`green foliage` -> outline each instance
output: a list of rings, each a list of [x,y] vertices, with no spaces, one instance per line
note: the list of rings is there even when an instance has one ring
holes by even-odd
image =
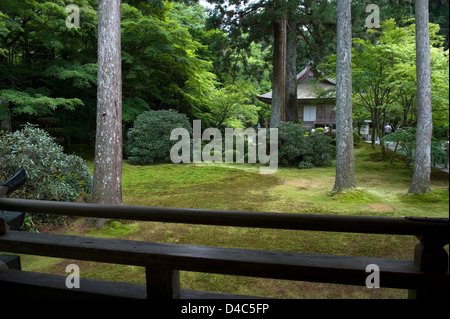
[[[82,64],[78,61],[70,62],[63,60],[59,60],[52,64],[42,73],[46,76],[53,77],[59,80],[66,81],[74,87],[84,89],[90,88],[97,84],[97,63],[92,63]]]
[[[192,135],[192,128],[188,119],[184,114],[180,114],[174,110],[168,110],[152,111],[152,110],[143,113],[137,117],[132,128],[128,132],[128,139],[127,152],[129,161],[136,164],[146,164],[167,163],[171,163],[170,154],[171,147],[178,141],[170,141],[170,135],[173,129],[178,128],[186,128]]]
[[[25,199],[30,199],[64,201],[89,201],[92,191],[92,178],[89,169],[83,159],[74,155],[68,155],[63,152],[63,147],[55,143],[55,139],[45,131],[28,124],[22,130],[11,133],[0,135],[0,180],[5,180],[21,168],[25,169],[28,177],[25,184],[10,196]],[[54,225],[64,225],[67,221],[67,217],[45,214],[27,214],[22,228],[27,231],[35,231],[35,223],[50,223]]]
[[[331,138],[330,138],[322,133],[313,132],[315,133],[306,134],[308,131],[301,126],[303,125],[287,122],[282,122],[278,128],[279,143],[278,148],[279,164],[286,166],[295,166],[301,168],[310,168],[316,166],[324,166],[329,165],[333,157],[333,149],[331,146]]]
[[[13,0],[0,2],[0,38],[1,45],[0,54],[0,98],[10,102],[6,114],[13,116],[13,128],[28,122],[36,123],[36,116],[57,116],[61,121],[61,127],[64,127],[64,137],[72,137],[72,141],[81,137],[87,140],[95,124],[95,109],[97,68],[96,63],[97,46],[96,42],[97,16],[96,8],[97,0],[73,0],[69,2],[80,7],[80,28],[68,29],[65,22],[69,13],[65,11],[68,1],[23,1]],[[82,130],[84,134],[76,134]]]
[[[26,125],[22,130],[0,136],[0,180],[5,180],[21,168],[25,169],[27,173],[28,179],[26,183],[20,190],[15,192],[13,196],[22,198],[47,200],[66,201],[74,201],[82,197],[89,197],[92,190],[92,177],[83,159],[77,156],[64,154],[62,147],[54,142],[54,138],[50,137],[48,133],[31,125]]]
[[[81,100],[76,98],[72,99],[60,98],[53,98],[48,96],[48,89],[44,88],[35,89],[31,88],[28,88],[24,91],[19,91],[11,89],[0,90],[0,99],[8,101],[14,105],[12,112],[14,114],[25,114],[35,116],[43,116],[50,115],[59,107],[63,107],[68,110],[75,110],[76,107],[83,104]]]
[[[415,148],[416,140],[416,128],[412,128],[406,128],[398,130],[383,137],[383,142],[394,142],[397,146],[397,151],[405,157],[405,161],[407,166],[414,161],[413,152]],[[445,148],[446,143],[448,143],[448,137],[444,136],[444,138],[440,137],[440,138],[433,136],[431,140],[431,157],[432,163],[448,165],[448,154]]]
[[[97,70],[97,0],[74,0],[69,2],[80,7],[80,28],[66,28],[65,20],[69,14],[66,10],[67,1],[26,1],[13,0],[0,3],[0,40],[2,44],[0,52],[0,99],[9,101],[9,109],[1,110],[0,119],[11,113],[14,117],[14,126],[27,122],[34,122],[37,116],[54,116],[60,118],[66,140],[79,143],[92,142],[95,128],[95,117]],[[162,1],[145,2],[129,0],[122,5],[123,122],[129,127],[138,115],[150,109],[175,109],[192,117],[208,121],[208,100],[215,88],[215,76],[211,71],[211,52],[202,42],[214,41],[215,31],[203,32],[206,11],[199,5],[190,6]]]
[[[217,6],[209,13],[197,1],[123,0],[122,12],[123,123],[128,129],[138,115],[148,110],[174,109],[192,119],[199,119],[207,126],[242,128],[253,126],[270,116],[270,106],[257,100],[254,96],[270,91],[272,74],[273,21],[285,13],[298,21],[297,65],[301,67],[310,61],[320,63],[325,56],[335,52],[335,30],[336,18],[335,1],[298,0],[280,1],[234,1],[208,0]],[[37,122],[36,117],[52,116],[60,118],[60,127],[64,128],[63,136],[69,143],[93,143],[95,126],[97,60],[97,0],[50,1],[36,0],[9,0],[0,2],[0,99],[9,101],[8,107],[0,106],[0,120],[13,115],[13,127],[28,122]],[[355,42],[355,76],[374,76],[377,63],[383,63],[389,81],[393,80],[390,96],[403,98],[380,103],[376,108],[386,108],[388,117],[400,118],[408,106],[405,119],[412,122],[405,126],[412,126],[415,119],[414,113],[413,30],[405,21],[400,22],[401,29],[387,22],[379,32],[365,29],[364,21],[368,14],[363,11],[370,0],[361,0],[352,2],[353,34],[360,39]],[[431,20],[443,26],[439,31],[432,24],[433,108],[434,125],[448,126],[448,53],[440,45],[444,39],[434,34],[447,34],[446,44],[448,48],[448,15],[439,11],[440,6],[430,4]],[[412,17],[411,0],[406,7],[389,0],[382,0],[379,4],[383,19],[393,17],[398,21]],[[67,28],[65,21],[69,14],[65,9],[68,4],[76,4],[80,9],[80,28]],[[371,116],[361,98],[354,105],[359,114],[353,118],[361,124]],[[356,79],[354,89],[367,87],[366,82]],[[369,92],[363,92],[363,97],[373,97]],[[369,67],[359,64],[366,61]]]
[[[383,142],[393,142],[397,144],[397,147],[401,153],[405,158],[406,166],[409,166],[413,159],[413,151],[415,146],[416,132],[416,128],[407,128],[398,130],[383,137]]]
[[[167,16],[160,18],[154,16],[146,15],[141,11],[134,7],[124,4],[122,9],[123,19],[122,26],[123,64],[124,82],[123,87],[124,97],[138,99],[142,102],[135,108],[132,103],[125,103],[126,108],[127,106],[135,109],[124,114],[138,114],[147,108],[172,109],[187,114],[191,117],[202,119],[203,113],[207,111],[205,99],[215,88],[215,76],[209,70],[211,66],[209,62],[198,57],[196,52],[202,49],[202,45],[192,37],[187,28],[183,26],[177,21],[169,19],[170,5],[166,4]],[[129,116],[126,121],[133,120]]]
[[[220,128],[229,127],[234,129],[239,128],[244,129],[249,126],[256,126],[258,121],[260,108],[253,104],[252,105],[250,97],[257,95],[253,87],[250,83],[243,81],[239,81],[234,85],[229,85],[221,89],[214,91],[211,95],[208,102],[210,111],[210,115],[213,126]]]
[[[398,27],[396,22],[392,19],[384,22],[379,30],[368,30],[371,36],[370,38],[354,38],[352,56],[353,100],[359,126],[366,118],[371,120],[374,127],[382,136],[382,127],[388,122],[405,127],[414,126],[416,121],[416,76],[415,53],[415,25],[411,24],[404,27]],[[449,116],[448,101],[449,91],[449,64],[448,52],[442,47],[443,37],[438,34],[440,26],[430,23],[431,84],[432,94],[433,124],[437,126],[448,126]],[[322,65],[321,69],[334,71],[336,55],[328,56],[328,62]],[[333,77],[333,71],[326,75]]]

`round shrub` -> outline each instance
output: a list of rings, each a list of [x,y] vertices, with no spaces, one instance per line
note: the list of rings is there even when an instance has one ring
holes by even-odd
[[[322,133],[318,132],[311,133],[299,124],[289,122],[282,123],[278,126],[279,145],[278,146],[279,164],[286,166],[295,166],[303,169],[318,166],[323,166],[330,165],[332,159],[334,155],[331,145],[332,139],[328,136]]]
[[[172,141],[170,139],[170,135],[173,129],[178,128],[184,128],[188,130],[190,135],[192,135],[192,127],[186,115],[180,114],[174,110],[163,110],[155,111],[151,110],[143,113],[137,117],[132,128],[127,132],[128,142],[126,152],[131,163],[136,164],[144,164],[171,163],[170,155],[171,147],[179,141]]]
[[[315,132],[317,133],[310,134],[307,140],[310,146],[309,147],[309,152],[306,156],[310,158],[310,162],[315,166],[326,166],[331,164],[331,160],[335,157],[335,148],[332,144],[332,140],[329,136]]]
[[[282,122],[278,127],[278,160],[280,165],[289,166],[298,166],[299,163],[303,161],[303,155],[309,151],[305,150],[309,147],[307,140],[308,136],[305,136],[306,131],[301,124],[296,124],[289,122]]]

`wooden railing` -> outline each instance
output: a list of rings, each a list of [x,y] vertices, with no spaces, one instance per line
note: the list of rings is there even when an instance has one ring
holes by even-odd
[[[68,289],[65,284],[66,277],[12,270],[0,272],[0,292],[8,292],[8,296],[29,294],[36,297],[56,296],[60,297],[147,298],[238,298],[243,296],[210,293],[181,289],[179,271],[189,271],[257,277],[366,286],[368,265],[376,265],[379,270],[380,286],[384,287],[408,289],[410,298],[435,298],[449,295],[448,253],[443,247],[449,243],[449,219],[425,218],[399,218],[248,212],[110,205],[40,201],[0,198],[0,210],[73,216],[160,222],[316,231],[417,236],[418,242],[414,249],[414,260],[405,260],[365,257],[326,255],[228,248],[160,243],[14,231],[9,230],[0,236],[0,251],[99,262],[140,266],[146,268],[146,285],[140,285],[82,279],[79,289]]]

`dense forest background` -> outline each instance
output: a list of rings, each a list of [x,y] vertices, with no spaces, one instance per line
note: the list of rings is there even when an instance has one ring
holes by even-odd
[[[194,0],[167,1],[161,0],[124,0],[122,10],[123,125],[125,134],[138,115],[147,110],[173,109],[188,116],[189,120],[200,119],[205,127],[242,127],[255,126],[270,117],[270,106],[257,101],[256,95],[271,91],[274,34],[273,24],[280,12],[288,12],[289,18],[295,20],[295,34],[297,42],[296,72],[300,72],[307,64],[330,66],[330,59],[336,51],[336,1],[298,0],[282,1],[268,0],[240,1],[208,0],[207,7]],[[28,122],[40,125],[66,146],[77,144],[94,145],[95,136],[97,61],[97,0],[56,0],[52,1],[34,0],[7,0],[0,3],[0,100],[9,102],[0,104],[0,120],[14,128]],[[380,7],[381,29],[369,30],[365,25],[368,14],[365,9],[373,0],[352,1],[353,36],[361,46],[375,45],[382,42],[395,44],[395,28],[407,28],[414,23],[414,0],[380,0],[375,3]],[[440,87],[435,92],[447,97],[437,101],[441,109],[436,117],[437,126],[448,128],[448,66],[449,19],[448,0],[430,0],[430,21],[436,25],[432,44],[438,49],[444,60],[435,59],[437,67],[445,70],[433,77]],[[70,3],[80,7],[80,27],[68,28],[65,22],[69,14],[65,9]],[[368,105],[361,109],[356,102],[355,121],[368,118]],[[405,121],[414,126],[414,112],[408,108]],[[401,122],[405,109],[395,112],[396,119]],[[384,68],[385,78],[394,69]],[[362,67],[368,69],[368,65],[359,65],[360,75]],[[404,79],[410,79],[413,75],[404,74]],[[368,61],[361,55],[361,61]],[[440,82],[446,77],[447,83]]]

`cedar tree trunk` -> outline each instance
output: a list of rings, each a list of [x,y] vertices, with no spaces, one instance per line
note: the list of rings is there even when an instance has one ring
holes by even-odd
[[[353,145],[352,110],[352,78],[351,63],[352,35],[351,31],[352,27],[351,22],[351,0],[337,0],[337,41],[336,98],[336,144],[337,148],[336,159],[336,175],[334,191],[341,191],[356,187],[355,174]]]
[[[270,127],[275,128],[279,125],[280,121],[285,121],[285,106],[286,92],[285,87],[286,83],[286,34],[287,22],[285,18],[282,18],[274,22],[274,41],[273,64],[272,96]]]
[[[98,15],[98,74],[97,109],[97,122],[95,151],[93,197],[94,203],[107,204],[122,204],[122,109],[122,85],[121,62],[121,0],[99,0]],[[97,225],[101,227],[104,221]]]
[[[296,70],[297,48],[297,36],[296,38],[297,21],[294,19],[288,19],[287,22],[287,30],[286,53],[286,84],[285,113],[285,118],[287,122],[291,122],[298,123],[297,98],[297,74]]]
[[[430,50],[429,31],[429,13],[428,0],[416,0],[415,4],[416,26],[416,65],[417,87],[417,123],[416,144],[414,160],[414,171],[412,180],[410,186],[409,193],[423,193],[430,192],[431,156],[432,119],[431,96]]]

